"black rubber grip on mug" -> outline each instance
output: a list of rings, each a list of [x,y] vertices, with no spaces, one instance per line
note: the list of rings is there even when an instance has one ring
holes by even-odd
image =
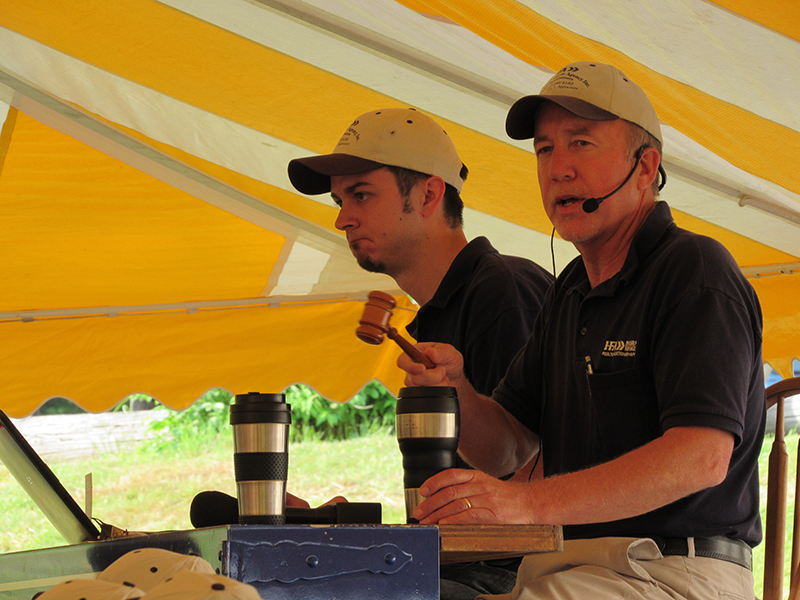
[[[239,517],[239,524],[244,525],[250,524],[265,525],[286,525],[286,520],[285,515],[244,515]]]
[[[253,452],[255,453],[234,453],[235,481],[239,482],[246,481],[275,481],[286,480],[288,476],[288,453]]]

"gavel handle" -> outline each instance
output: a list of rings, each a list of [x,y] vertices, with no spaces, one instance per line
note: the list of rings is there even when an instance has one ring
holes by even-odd
[[[387,336],[398,344],[413,361],[424,365],[428,368],[434,368],[436,365],[425,355],[402,336],[400,335],[394,327],[389,326],[387,333]]]

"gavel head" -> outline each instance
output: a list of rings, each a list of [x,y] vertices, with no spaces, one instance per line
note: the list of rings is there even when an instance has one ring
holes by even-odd
[[[370,344],[377,345],[383,341],[385,335],[389,330],[389,321],[396,303],[393,297],[385,292],[377,291],[373,291],[368,294],[368,300],[365,306],[364,312],[359,322],[359,326],[356,330],[356,336],[363,341]]]

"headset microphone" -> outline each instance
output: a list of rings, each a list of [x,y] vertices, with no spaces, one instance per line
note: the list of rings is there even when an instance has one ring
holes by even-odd
[[[630,172],[623,182],[615,189],[611,193],[599,198],[589,198],[585,200],[582,205],[584,212],[589,213],[596,211],[600,204],[606,199],[615,194],[623,188],[632,177],[640,161],[644,151],[649,146],[641,145],[636,152],[636,161]]]

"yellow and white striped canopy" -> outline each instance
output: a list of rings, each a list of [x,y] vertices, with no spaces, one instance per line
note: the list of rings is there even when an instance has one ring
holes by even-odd
[[[4,0],[0,9],[0,266],[4,284],[0,299],[0,409],[21,417],[52,396],[65,396],[96,412],[135,392],[147,393],[174,407],[185,407],[210,387],[268,392],[302,381],[342,402],[375,377],[395,390],[402,385],[394,345],[367,346],[353,336],[367,291],[384,288],[400,299],[392,324],[402,329],[414,311],[390,278],[361,272],[333,224],[336,212],[329,198],[299,196],[287,181],[286,166],[291,158],[329,152],[353,117],[375,108],[413,105],[445,124],[471,174],[464,190],[467,237],[487,235],[501,251],[527,256],[549,267],[551,227],[541,207],[531,143],[508,140],[503,129],[506,111],[516,98],[538,91],[555,70],[578,59],[614,63],[647,91],[663,123],[668,184],[662,193],[681,226],[715,237],[729,248],[759,294],[765,316],[765,361],[786,377],[800,352],[800,4],[792,0],[675,0],[490,0],[479,2],[460,0]],[[576,254],[571,245],[555,239],[557,269]]]

